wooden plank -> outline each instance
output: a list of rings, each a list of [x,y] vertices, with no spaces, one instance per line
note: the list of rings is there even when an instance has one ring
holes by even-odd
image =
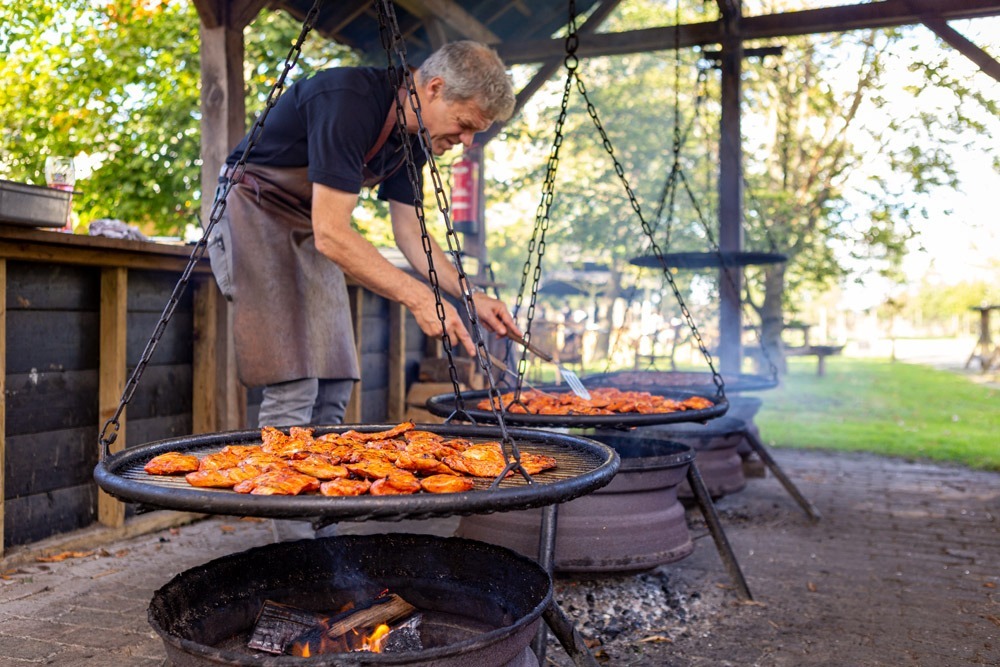
[[[6,296],[0,302],[0,360],[3,364],[3,369],[0,373],[0,412],[0,558],[4,557],[5,547],[5,503],[6,489],[5,485],[6,473],[6,452],[7,448],[6,435],[6,360],[7,356],[6,343],[6,329],[7,301]],[[0,294],[7,295],[7,261],[0,257]]]
[[[405,412],[406,384],[406,321],[407,309],[401,304],[393,302],[389,304],[389,318],[388,325],[389,335],[387,379],[387,416],[389,421],[397,422],[401,421]]]
[[[988,53],[969,40],[963,35],[949,26],[944,20],[926,19],[923,23],[943,40],[975,64],[984,72],[996,80],[1000,81],[1000,63]]]
[[[129,276],[128,310],[134,312],[162,313],[174,291],[180,278],[180,272],[133,270]],[[186,289],[179,295],[176,310],[181,311],[191,311],[193,307],[193,290],[192,283],[207,278],[203,275],[193,278],[189,282]]]
[[[93,522],[95,515],[94,510],[98,488],[91,482],[89,483],[45,493],[37,494],[10,499],[6,503],[7,524],[5,528],[6,535],[9,540],[8,547],[30,543],[55,535],[86,527]]]
[[[219,334],[215,314],[221,300],[221,294],[213,280],[199,281],[194,290],[194,304],[192,320],[192,433],[196,434],[220,431],[218,416],[219,406],[216,401],[221,392],[216,383],[220,369],[216,341]]]
[[[245,109],[243,68],[244,62],[244,46],[242,28],[219,23],[211,26],[203,24],[200,30],[201,99],[201,152],[202,164],[201,183],[202,193],[201,218],[204,224],[209,223],[219,171],[228,155],[245,134]]]
[[[25,310],[13,311],[7,310],[7,326],[9,334],[6,373],[13,374],[92,370],[96,367],[99,350],[98,312]]]
[[[193,342],[192,338],[193,322],[193,313],[178,310],[173,315],[160,336],[149,362],[153,365],[178,364],[191,364],[193,357]],[[159,322],[160,313],[138,313],[129,311],[127,317],[128,333],[126,347],[126,359],[129,367],[134,367],[140,360]]]
[[[128,414],[130,419],[168,416],[189,414],[192,407],[191,403],[192,371],[190,364],[172,364],[168,365],[151,365],[147,366],[128,405]]]
[[[935,0],[883,0],[876,2],[755,16],[743,16],[740,36],[744,41],[787,36],[843,32],[854,30],[884,28],[921,23],[930,18],[947,21],[1000,15],[1000,5],[994,0],[950,0],[946,3]],[[662,50],[719,44],[725,35],[722,21],[714,21],[623,32],[594,34],[580,43],[576,53],[581,58]],[[507,65],[532,63],[563,55],[565,51],[564,38],[504,42],[495,47]]]
[[[92,483],[93,469],[98,460],[97,436],[93,424],[87,426],[49,431],[41,437],[37,434],[6,435],[7,464],[6,469],[6,496],[11,498],[55,491],[62,488]]]
[[[478,20],[453,0],[397,0],[399,5],[424,20],[430,17],[437,19],[448,25],[465,38],[474,40],[489,44],[497,44],[502,40]]]
[[[101,428],[117,411],[126,382],[126,372],[128,273],[123,267],[103,268],[101,277],[100,344],[98,399],[98,415]],[[98,505],[98,519],[103,525],[120,527],[124,522],[124,504],[99,490]],[[124,410],[118,417],[119,427],[116,440],[110,447],[111,454],[120,451],[126,446],[126,414]]]
[[[192,433],[192,420],[189,413],[165,415],[139,419],[130,411],[129,420],[129,447],[141,446],[156,441],[187,436]]]
[[[8,312],[26,310],[91,311],[96,313],[99,306],[99,283],[96,270],[89,267],[45,264],[12,260],[8,262],[6,300]]]
[[[94,428],[98,421],[98,371],[94,369],[76,371],[53,371],[6,375],[6,431],[8,436],[26,434],[39,434],[57,430],[84,427]]]
[[[364,307],[364,301],[362,289],[358,287],[348,287],[349,304],[351,309],[356,349],[359,361],[359,367],[361,364],[362,350]],[[345,423],[361,423],[362,413],[362,399],[363,385],[365,381],[365,376],[363,372],[359,381],[355,383],[352,392],[345,414]]]

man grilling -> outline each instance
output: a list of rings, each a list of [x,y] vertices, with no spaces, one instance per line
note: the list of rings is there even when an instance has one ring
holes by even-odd
[[[417,137],[418,121],[404,90],[393,90],[385,67],[330,68],[293,85],[278,100],[249,156],[246,171],[230,192],[225,211],[208,242],[213,271],[225,297],[233,302],[235,349],[239,378],[246,386],[264,386],[259,425],[341,424],[353,384],[360,377],[344,274],[371,291],[405,305],[427,336],[442,335],[434,294],[428,285],[392,265],[350,224],[361,187],[379,186],[378,198],[388,201],[395,242],[414,269],[425,278],[429,272],[411,186],[404,160],[403,141],[409,141],[420,170],[426,162]],[[431,55],[413,75],[422,117],[434,155],[440,155],[459,143],[469,147],[475,134],[510,116],[514,103],[512,87],[503,63],[491,48],[473,41],[449,42]],[[479,320],[499,335],[518,330],[505,304],[479,291],[473,296]],[[460,297],[458,272],[434,240],[430,239],[433,262],[443,292]],[[475,354],[473,340],[454,307],[445,302],[445,330],[451,343]],[[248,145],[245,137],[228,158],[219,181],[225,183]],[[405,113],[405,136],[397,129],[396,95],[402,96]]]

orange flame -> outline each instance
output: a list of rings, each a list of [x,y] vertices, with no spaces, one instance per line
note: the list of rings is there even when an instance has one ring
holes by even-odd
[[[376,653],[382,653],[382,643],[384,639],[390,632],[390,627],[385,624],[379,624],[371,635],[365,638],[364,649]]]

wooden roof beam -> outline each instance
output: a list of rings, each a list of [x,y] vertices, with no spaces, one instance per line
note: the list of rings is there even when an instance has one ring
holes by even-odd
[[[996,0],[949,0],[948,4],[935,0],[883,0],[877,2],[756,16],[743,16],[740,25],[740,37],[743,41],[798,35],[841,32],[853,30],[891,27],[923,23],[928,20],[950,21],[1000,15],[1000,3]],[[623,33],[597,33],[580,45],[577,53],[581,58],[672,49],[676,44],[681,48],[719,44],[724,37],[723,22],[716,21],[630,31]],[[565,48],[562,39],[501,43],[496,48],[507,64],[532,63],[560,56]]]
[[[439,20],[451,27],[466,38],[489,44],[498,44],[501,39],[453,0],[396,0],[399,5],[411,13],[423,19],[434,18]]]
[[[515,108],[512,115],[516,115],[527,102],[564,63],[565,55],[557,58],[552,58],[544,62],[532,78],[516,95]],[[585,22],[577,28],[577,33],[590,35],[595,33],[599,27],[621,3],[623,0],[603,0],[590,15]],[[502,129],[504,123],[495,123],[483,133],[477,136],[477,142],[484,145],[496,136]]]
[[[1000,63],[990,55],[957,31],[952,28],[943,20],[929,19],[923,23],[943,40],[973,62],[984,72],[1000,82]]]

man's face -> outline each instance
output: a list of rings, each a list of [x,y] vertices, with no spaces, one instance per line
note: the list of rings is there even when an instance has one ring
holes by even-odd
[[[459,143],[468,147],[472,145],[475,134],[489,128],[493,120],[485,116],[475,101],[454,102],[446,102],[440,93],[440,88],[432,89],[432,98],[423,110],[422,117],[431,139],[432,152],[436,155],[441,155]]]

